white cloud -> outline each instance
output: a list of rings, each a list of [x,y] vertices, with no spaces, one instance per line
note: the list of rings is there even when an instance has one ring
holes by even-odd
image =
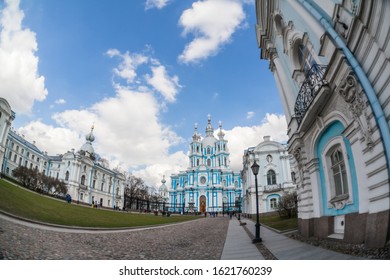
[[[110,49],[105,53],[110,57],[119,57],[121,60],[118,66],[113,69],[114,73],[116,76],[125,80],[128,87],[139,91],[151,91],[152,88],[162,95],[165,101],[170,103],[175,102],[177,94],[182,87],[179,83],[179,77],[175,75],[170,76],[167,71],[165,66],[160,63],[157,59],[140,54],[135,53],[131,54],[128,51],[123,54],[117,49]],[[140,70],[138,67],[143,64],[152,72],[141,75],[144,79],[138,79]],[[122,87],[120,83],[115,83],[115,87]],[[149,45],[147,48],[150,49]]]
[[[166,181],[166,185],[169,189],[171,182],[170,177],[172,174],[176,174],[184,170],[188,167],[188,156],[181,151],[175,153],[168,156],[163,161],[157,162],[159,163],[149,165],[145,168],[131,172],[138,177],[143,178],[148,185],[159,187],[162,183],[161,182],[164,174]]]
[[[74,148],[80,148],[85,141],[78,133],[73,130],[66,128],[56,127],[49,125],[45,124],[39,120],[31,122],[25,126],[19,128],[17,131],[20,135],[24,135],[26,140],[30,142],[35,141],[38,148],[42,151],[46,151],[50,155],[55,155],[60,153],[64,153]]]
[[[110,49],[105,53],[110,57],[120,57],[122,60],[120,64],[113,70],[116,75],[121,78],[125,79],[128,84],[135,82],[135,78],[137,77],[137,72],[136,74],[137,67],[141,65],[142,64],[147,63],[149,59],[148,57],[140,54],[131,54],[128,52],[122,54],[116,49]]]
[[[59,99],[55,101],[55,104],[61,104],[59,105],[66,104],[66,101],[63,99]]]
[[[15,112],[22,114],[30,114],[35,101],[43,101],[46,97],[48,93],[44,85],[45,77],[38,74],[38,58],[35,54],[37,50],[37,43],[35,33],[28,29],[22,27],[22,22],[25,14],[19,8],[19,0],[5,0],[6,4],[0,15],[0,96],[6,98]]]
[[[184,50],[179,57],[179,61],[186,63],[195,63],[217,53],[223,45],[229,43],[233,34],[245,19],[245,14],[242,7],[243,3],[236,0],[206,0],[204,1],[198,1],[193,3],[191,8],[184,11],[180,17],[179,24],[184,28],[183,35],[191,33],[194,35],[193,41],[186,45]]]
[[[147,0],[145,4],[145,8],[146,10],[154,8],[161,9],[165,7],[171,0]]]
[[[123,54],[112,48],[106,53],[111,57],[117,57],[121,58],[114,72],[119,77],[125,79],[114,84],[115,95],[104,99],[82,109],[76,110],[69,110],[55,113],[52,117],[60,128],[49,126],[39,122],[33,122],[23,127],[22,133],[39,142],[44,138],[42,146],[52,154],[64,153],[73,147],[77,151],[85,141],[84,135],[88,134],[93,123],[95,128],[93,132],[96,139],[93,145],[96,153],[110,161],[111,168],[118,166],[126,170],[136,170],[140,174],[144,175],[143,179],[149,184],[155,184],[161,181],[159,174],[168,175],[166,170],[176,170],[181,169],[182,153],[170,154],[168,149],[184,141],[170,127],[160,122],[159,117],[165,105],[160,103],[153,89],[157,89],[167,101],[174,102],[179,88],[178,77],[168,75],[165,67],[153,58],[127,52]],[[140,75],[138,67],[143,62],[151,69],[151,74]],[[145,80],[136,77],[147,77]]]
[[[245,118],[249,119],[252,119],[254,117],[255,113],[256,112],[251,111],[249,112],[247,112],[247,117]]]
[[[179,89],[181,87],[178,76],[174,75],[173,77],[169,77],[164,66],[160,65],[150,67],[153,75],[151,77],[149,74],[145,75],[145,80],[146,78],[147,83],[154,87],[156,90],[160,92],[166,101],[170,102],[174,102]]]
[[[288,140],[287,133],[287,125],[286,120],[284,115],[266,114],[266,115],[261,124],[256,126],[246,127],[234,127],[233,129],[225,131],[225,137],[228,141],[228,145],[230,153],[231,168],[236,171],[242,170],[242,157],[245,149],[256,146],[263,141],[263,136],[271,136],[271,139],[280,142],[285,142]]]

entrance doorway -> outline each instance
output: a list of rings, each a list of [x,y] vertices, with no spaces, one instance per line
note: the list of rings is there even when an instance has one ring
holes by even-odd
[[[206,198],[203,194],[201,197],[200,195],[199,202],[200,208],[199,208],[201,213],[205,213],[206,211]]]

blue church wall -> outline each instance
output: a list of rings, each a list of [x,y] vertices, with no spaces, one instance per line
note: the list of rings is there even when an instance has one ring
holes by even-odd
[[[179,197],[178,189],[180,193],[185,194],[181,203],[185,203],[185,208],[189,209],[192,206],[188,204],[192,198],[197,211],[222,211],[222,204],[226,196],[226,202],[234,203],[237,196],[240,196],[241,192],[238,188],[241,186],[240,178],[240,174],[227,168],[227,163],[230,155],[226,148],[227,141],[223,140],[224,133],[222,132],[221,123],[218,135],[219,141],[214,135],[214,130],[212,127],[210,117],[208,119],[208,125],[206,129],[206,136],[202,139],[198,133],[196,125],[193,137],[193,141],[190,145],[189,164],[189,169],[180,172],[179,174],[171,175],[171,188],[170,193],[176,193]],[[199,199],[201,195],[205,197],[206,209],[199,209],[200,205]],[[173,203],[172,199],[176,199],[174,194],[170,201]],[[193,188],[188,188],[190,186]]]
[[[335,121],[328,126],[322,133],[318,139],[317,148],[317,156],[319,160],[319,168],[321,188],[321,199],[322,209],[323,215],[328,216],[344,215],[349,213],[358,212],[359,207],[358,194],[358,188],[355,165],[353,155],[350,144],[349,140],[342,134],[345,129],[341,122]],[[324,163],[322,159],[322,155],[324,152],[326,146],[335,136],[342,136],[345,146],[347,154],[347,159],[349,167],[352,189],[354,199],[352,204],[348,204],[342,209],[328,208],[328,202],[331,198],[327,197],[325,176],[324,169]]]

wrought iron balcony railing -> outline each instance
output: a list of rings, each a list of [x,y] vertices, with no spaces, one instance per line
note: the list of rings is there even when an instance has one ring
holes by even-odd
[[[296,100],[294,109],[296,118],[299,126],[300,125],[307,111],[321,88],[323,86],[327,84],[327,82],[324,78],[324,74],[326,69],[326,65],[322,65],[314,64],[308,72],[304,81],[301,87]]]

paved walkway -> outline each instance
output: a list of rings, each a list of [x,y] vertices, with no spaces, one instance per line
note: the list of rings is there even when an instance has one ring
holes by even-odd
[[[228,231],[223,250],[221,257],[221,260],[264,260],[264,258],[256,247],[252,242],[252,241],[242,226],[240,226],[238,220],[234,219],[231,219],[229,224]]]
[[[362,258],[344,254],[314,246],[289,238],[284,235],[271,230],[261,225],[260,235],[263,240],[263,244],[278,260],[357,260]],[[257,250],[257,248],[251,241],[244,229],[238,231],[237,226],[239,227],[239,220],[233,219],[229,225],[227,237],[222,257],[225,255],[225,247],[226,249],[226,254],[229,258],[238,260],[243,259],[243,260],[252,257],[253,248]],[[255,224],[253,221],[246,219],[242,219],[242,221],[247,223],[246,226],[250,231],[255,236]],[[239,246],[252,247],[252,249],[248,249],[248,254],[244,251],[237,249],[237,253],[232,252],[232,248],[239,247]],[[235,240],[228,238],[234,234]],[[228,244],[233,242],[232,246]]]

